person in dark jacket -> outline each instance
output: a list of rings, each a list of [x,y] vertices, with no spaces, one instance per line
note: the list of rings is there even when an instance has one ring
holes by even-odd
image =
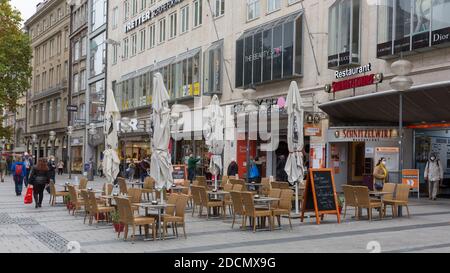
[[[54,156],[50,156],[48,162],[48,167],[50,175],[50,178],[55,182],[56,182],[55,178],[56,174],[56,163],[55,158]]]
[[[199,160],[200,162],[200,158],[194,158],[193,154],[190,154],[188,161],[188,178],[192,185],[194,178],[195,180],[196,174],[196,166],[198,162]]]
[[[276,168],[276,180],[278,181],[287,182],[288,180],[288,176],[285,170],[286,163],[286,159],[284,155],[281,155],[279,158]]]
[[[227,173],[228,176],[236,176],[238,173],[238,165],[234,159],[233,158],[228,166]]]
[[[50,182],[52,178],[52,174],[49,168],[49,164],[45,158],[40,158],[36,166],[32,169],[29,181],[30,184],[33,185],[33,194],[35,202],[35,208],[38,208],[42,206],[43,196],[44,190]]]
[[[148,172],[150,169],[150,157],[148,156],[140,162],[139,166],[140,176],[141,178],[141,182],[144,182],[145,178],[148,176]]]
[[[22,158],[18,156],[16,159],[16,161],[12,164],[11,169],[10,169],[14,179],[15,185],[16,196],[21,196],[22,191],[23,187],[24,178],[27,176],[26,165],[22,160]]]

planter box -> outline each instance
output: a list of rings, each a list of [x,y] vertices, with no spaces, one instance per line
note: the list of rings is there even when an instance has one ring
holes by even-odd
[[[66,206],[68,210],[72,210],[73,208],[73,206],[72,201],[71,203],[70,201],[66,203]]]
[[[118,232],[123,232],[124,230],[124,224],[122,224],[114,223],[113,226],[115,230],[116,234]]]
[[[99,213],[97,218],[97,215],[95,215],[95,219],[98,221],[106,220],[104,219],[106,218],[104,213]]]

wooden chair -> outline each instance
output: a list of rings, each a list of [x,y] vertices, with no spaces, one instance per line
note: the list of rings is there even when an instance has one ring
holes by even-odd
[[[230,215],[232,214],[232,210],[233,204],[231,197],[232,196],[228,193],[229,194],[225,194],[224,197],[225,206],[229,208]],[[231,184],[225,184],[223,188],[224,191],[231,192],[233,189],[233,185]],[[239,184],[238,186],[240,186]]]
[[[370,199],[369,195],[369,191],[368,187],[362,186],[355,186],[354,189],[355,194],[357,202],[358,209],[361,209],[366,208],[368,212],[368,216],[370,221],[372,220],[372,209],[377,208],[379,208],[379,211],[380,219],[382,219],[382,204],[381,200],[374,200]],[[359,219],[359,214],[358,212],[357,219]]]
[[[269,178],[265,177],[261,179],[260,194],[264,196],[267,196],[269,193],[271,188],[271,184]]]
[[[136,210],[139,214],[139,206],[132,204],[141,203],[142,201],[142,189],[135,188],[131,188],[127,190],[128,192],[128,197],[132,205],[133,212],[136,212]]]
[[[344,200],[345,198],[344,205],[344,212],[343,217],[345,220],[347,209],[347,207],[354,207],[355,209],[355,217],[357,217],[358,211],[358,203],[356,199],[356,195],[355,193],[354,186],[348,185],[343,185],[342,187],[344,194]]]
[[[191,187],[192,203],[193,201],[192,208],[193,208],[192,212],[192,216],[194,216],[195,210],[198,207],[199,214],[198,214],[200,217],[202,210],[202,206],[200,194],[199,190],[199,186],[192,185]]]
[[[50,199],[49,204],[51,203],[52,206],[54,206],[56,202],[56,198],[58,197],[62,197],[64,204],[64,201],[65,197],[69,195],[69,192],[65,191],[56,191],[55,183],[54,182],[50,182],[49,186],[50,188]]]
[[[272,216],[276,217],[278,222],[278,225],[281,226],[281,216],[283,215],[287,215],[289,220],[290,229],[292,230],[291,218],[292,204],[292,199],[293,191],[290,189],[283,189],[282,191],[281,189],[280,200],[277,208],[273,208],[272,211]]]
[[[164,233],[163,238],[165,238],[165,236],[167,228],[167,223],[172,223],[175,228],[177,238],[178,236],[178,224],[182,224],[183,228],[183,231],[185,239],[187,238],[185,228],[185,211],[189,197],[189,196],[183,194],[179,194],[177,197],[176,201],[175,210],[175,215],[165,215],[164,218],[164,227],[163,229]]]
[[[121,194],[128,194],[128,191],[126,182],[125,178],[120,177],[118,178],[117,178],[120,191]]]
[[[290,183],[286,182],[274,181],[276,182],[271,182],[271,186],[272,190],[273,188],[284,189],[290,189],[289,184]]]
[[[93,218],[95,217],[98,225],[100,213],[105,215],[105,220],[108,222],[109,217],[111,212],[112,212],[116,209],[115,208],[111,206],[102,206],[97,203],[97,200],[94,192],[88,190],[87,195],[88,193],[89,211],[89,224],[92,224]]]
[[[405,206],[407,210],[408,217],[410,217],[409,209],[408,204],[409,194],[410,190],[410,186],[406,184],[397,184],[396,187],[396,193],[395,198],[390,199],[385,196],[383,200],[383,209],[384,215],[386,212],[386,208],[389,204],[390,205],[392,209],[392,214],[393,216],[397,216],[397,211],[399,206]]]
[[[272,188],[269,192],[269,197],[274,198],[280,198],[282,189],[278,188]],[[278,208],[279,204],[279,201],[272,201],[271,204],[271,208],[274,209]]]
[[[72,203],[72,215],[75,215],[75,212],[81,209],[82,206],[84,206],[85,202],[82,198],[79,198],[75,186],[72,185],[68,185],[68,187],[70,199],[71,205]],[[71,211],[71,210],[69,210],[69,215]]]
[[[239,193],[241,194],[244,206],[244,215],[245,213],[244,222],[244,226],[246,226],[246,221],[247,217],[248,217],[253,220],[253,232],[256,232],[256,222],[257,218],[268,217],[269,217],[270,229],[273,230],[273,224],[272,211],[267,209],[268,210],[257,209],[259,210],[256,209],[254,205],[253,194],[250,192],[243,192]]]
[[[186,188],[182,189],[181,193],[188,196],[188,206],[190,202],[191,206],[192,206],[192,196],[190,188],[190,181],[188,180],[184,180],[183,184],[181,185],[185,187]]]
[[[209,215],[211,207],[212,208],[222,208],[224,220],[226,217],[226,211],[224,202],[221,200],[215,200],[209,199],[206,188],[205,187],[193,186],[198,188],[199,196],[200,194],[201,206],[203,208],[204,206],[207,210],[207,219],[209,219]],[[200,217],[202,214],[202,209],[200,211]]]
[[[198,177],[194,180],[193,185],[198,186],[204,187],[207,188],[208,186],[206,180],[206,178],[204,179],[201,177],[196,176]]]
[[[245,189],[246,187],[245,180],[241,179],[235,179],[230,178],[229,181],[232,185],[237,185],[235,184],[243,185],[241,186]]]
[[[161,191],[155,190],[155,195],[157,200],[159,200],[161,197]],[[167,196],[167,192],[166,190],[162,190],[163,194],[163,199],[167,201],[168,195]]]
[[[227,175],[223,175],[221,181],[220,188],[223,189],[224,185],[228,184],[229,182],[229,177]]]
[[[128,232],[128,225],[132,225],[133,232],[132,237],[132,241],[136,240],[135,239],[135,230],[136,226],[145,226],[145,234],[147,237],[150,224],[152,227],[153,240],[156,240],[156,223],[155,218],[151,217],[143,216],[134,216],[131,206],[130,200],[126,198],[115,197],[115,199],[119,213],[120,222],[125,225],[124,236],[124,240],[127,240]],[[120,236],[120,231],[118,234],[118,239]]]
[[[81,196],[85,202],[84,206],[85,212],[85,214],[83,222],[85,224],[86,219],[89,215],[90,217],[90,207],[89,196],[87,190],[80,190],[80,194]]]
[[[113,186],[113,184],[109,183],[104,183],[102,190],[103,191],[103,195],[107,195],[108,196],[112,194]]]
[[[237,191],[232,191],[230,192],[232,203],[233,201],[233,219],[232,228],[234,228],[234,227],[236,216],[237,215],[241,216],[241,228],[244,228],[245,226],[244,220],[245,214],[244,204],[243,204],[242,200],[241,193]]]
[[[243,190],[245,186],[240,184],[234,184],[232,188],[233,191],[241,191]]]
[[[394,199],[394,193],[396,188],[396,184],[394,183],[384,183],[382,191],[385,192],[389,192],[392,194],[385,194],[383,197],[383,199],[387,199],[390,200]]]
[[[143,184],[142,194],[146,195],[148,201],[150,201],[150,193],[153,201],[155,190],[155,181],[152,177],[148,176],[144,179],[144,186]]]
[[[86,177],[82,177],[80,180],[79,184],[78,189],[79,190],[87,189],[88,179]]]

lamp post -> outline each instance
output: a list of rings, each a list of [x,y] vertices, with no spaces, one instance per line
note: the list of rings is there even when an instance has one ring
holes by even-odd
[[[122,117],[121,119],[120,128],[121,132],[124,132],[125,134],[129,131],[131,127],[130,124],[130,118],[128,117]],[[124,135],[123,146],[122,150],[123,152],[123,163],[122,176],[125,177],[126,163],[126,135]]]
[[[391,64],[391,69],[394,75],[397,75],[390,81],[390,86],[399,93],[399,143],[399,168],[398,183],[402,183],[403,159],[403,93],[411,88],[413,84],[413,80],[407,76],[413,69],[413,65],[411,62],[402,59],[395,62]],[[401,216],[402,209],[403,208],[399,207],[399,216]]]
[[[54,144],[56,137],[56,133],[54,131],[50,131],[49,134],[49,139],[51,142],[51,155],[54,156],[55,156],[54,153],[54,146],[55,142]]]
[[[32,156],[31,154],[32,158],[33,158],[35,151],[35,145],[37,141],[37,136],[36,134],[32,134]],[[35,160],[36,161],[32,163],[36,164],[37,162],[36,163],[37,157],[37,156],[36,154]]]
[[[69,164],[68,168],[69,172],[69,179],[71,179],[71,167],[72,169],[71,160],[72,156],[71,155],[71,136],[73,132],[73,126],[69,126],[67,127],[68,145],[68,154]]]
[[[255,89],[251,87],[250,89],[246,89],[243,93],[243,95],[245,99],[243,102],[244,110],[246,117],[246,122],[245,122],[247,130],[246,153],[246,174],[247,182],[251,182],[249,181],[250,171],[250,115],[253,113],[258,111],[258,106],[256,102],[253,98],[254,94],[256,91]]]

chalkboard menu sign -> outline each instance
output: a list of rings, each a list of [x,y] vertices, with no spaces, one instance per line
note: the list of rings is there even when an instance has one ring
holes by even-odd
[[[187,174],[186,165],[173,165],[173,171],[172,176],[174,180],[174,183],[179,184],[185,183],[184,182],[184,180],[187,179]]]
[[[316,215],[316,221],[319,225],[321,220],[325,214],[336,214],[338,218],[338,222],[340,222],[339,210],[335,188],[334,179],[332,169],[310,169],[304,193],[304,197],[302,209],[302,222],[304,217],[304,213],[307,211],[315,211]]]

